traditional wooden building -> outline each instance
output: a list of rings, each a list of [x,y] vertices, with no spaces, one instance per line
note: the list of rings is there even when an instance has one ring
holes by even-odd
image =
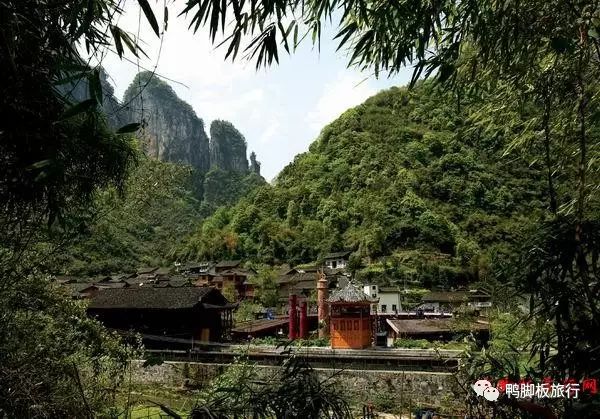
[[[223,260],[219,262],[214,266],[214,271],[219,274],[222,272],[232,269],[240,268],[242,264],[242,260]]]
[[[92,283],[68,283],[68,284],[61,285],[66,288],[70,294],[72,298],[77,299],[88,299],[92,297],[99,291],[99,287]]]
[[[486,342],[489,337],[489,323],[483,320],[469,320],[466,318],[462,319],[444,317],[444,318],[399,319],[385,319],[388,327],[387,342],[388,346],[393,346],[395,339],[424,339],[434,341],[448,341],[466,334],[473,334],[474,337],[482,342]]]
[[[491,305],[491,296],[484,291],[476,290],[465,290],[463,291],[434,291],[424,295],[422,298],[422,304],[418,307],[426,311],[441,312],[452,312],[461,307],[465,307],[474,310],[488,309]]]
[[[88,307],[88,314],[97,318],[109,328],[124,331],[133,331],[141,333],[147,346],[172,346],[168,342],[197,341],[221,341],[231,328],[231,312],[234,307],[219,291],[211,287],[167,287],[163,288],[142,286],[137,288],[113,289],[102,290],[93,296]]]
[[[311,294],[316,294],[317,290],[317,280],[319,272],[323,272],[326,278],[328,289],[331,290],[344,287],[348,282],[348,277],[339,270],[333,270],[327,268],[320,270],[316,267],[309,267],[307,268],[293,268],[288,270],[280,275],[277,280],[278,290],[280,303],[286,304],[290,295],[297,295],[300,301],[311,298]]]
[[[326,268],[333,269],[344,269],[347,267],[351,251],[342,251],[338,252],[333,252],[328,254],[324,256],[324,263]]]
[[[371,304],[377,302],[364,293],[362,289],[350,282],[346,286],[338,290],[333,291],[327,301],[329,305],[329,321],[331,344],[332,348],[347,349],[363,349],[371,346],[373,341],[373,329],[374,327],[371,315]]]

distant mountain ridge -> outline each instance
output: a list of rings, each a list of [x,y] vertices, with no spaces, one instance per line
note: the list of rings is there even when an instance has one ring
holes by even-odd
[[[134,79],[126,91],[123,98],[124,108],[122,112],[123,118],[132,121],[145,121],[142,138],[145,154],[164,161],[189,164],[203,174],[212,168],[243,173],[250,171],[247,156],[247,144],[243,135],[229,121],[215,120],[210,125],[210,139],[205,131],[204,123],[189,104],[179,98],[168,84],[149,72],[140,72]]]
[[[254,152],[250,153],[250,163],[246,156],[247,145],[244,137],[230,122],[219,120],[211,122],[210,137],[206,134],[204,123],[189,104],[179,98],[168,84],[146,72],[138,74],[126,91],[122,103],[117,100],[105,74],[101,72],[101,82],[103,89],[103,109],[110,127],[117,129],[130,123],[144,121],[144,126],[136,134],[145,155],[140,156],[139,163],[128,176],[124,193],[120,195],[111,190],[104,191],[95,199],[100,217],[87,226],[87,232],[71,242],[57,255],[54,263],[58,271],[70,274],[93,275],[130,270],[143,265],[165,265],[171,262],[173,253],[203,219],[211,215],[221,206],[231,205],[250,192],[266,183],[260,174],[260,165]],[[62,87],[65,94],[80,102],[89,98],[87,80],[81,80]]]
[[[143,123],[143,128],[139,136],[144,153],[148,156],[163,161],[191,165],[201,176],[213,169],[219,169],[227,172],[252,173],[260,175],[260,164],[256,160],[256,156],[253,151],[248,162],[246,140],[241,132],[229,121],[215,120],[210,125],[210,137],[206,134],[204,122],[188,103],[179,98],[171,86],[149,71],[138,73],[125,92],[121,103],[114,95],[114,88],[110,85],[106,72],[100,71],[103,92],[103,106],[109,125],[115,129],[133,122]],[[63,86],[63,90],[79,102],[89,98],[88,85],[87,80],[80,80],[71,84]]]

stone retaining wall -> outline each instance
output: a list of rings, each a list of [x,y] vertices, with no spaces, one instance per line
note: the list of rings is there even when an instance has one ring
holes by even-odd
[[[453,374],[447,373],[379,370],[346,370],[338,371],[330,369],[316,369],[316,370],[324,379],[336,374],[332,381],[337,383],[351,398],[362,403],[381,403],[382,399],[399,405],[412,406],[427,404],[433,404],[438,405],[442,399],[451,399],[454,386]],[[223,364],[187,362],[174,362],[168,361],[159,365],[143,367],[143,361],[134,361],[132,368],[132,383],[141,385],[148,384],[172,387],[190,387],[201,388],[206,385],[214,378],[225,371],[228,366]],[[274,373],[273,369],[278,367],[255,365],[260,374]]]

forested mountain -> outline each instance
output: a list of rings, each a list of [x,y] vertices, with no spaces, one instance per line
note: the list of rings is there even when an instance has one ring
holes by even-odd
[[[204,123],[189,104],[179,98],[168,84],[146,72],[137,75],[128,88],[121,103],[114,97],[112,88],[102,72],[104,103],[103,110],[112,129],[134,122],[144,121],[143,127],[137,134],[140,151],[138,156],[140,163],[127,178],[124,195],[119,195],[113,188],[102,192],[96,199],[97,213],[94,220],[82,234],[68,243],[57,253],[55,264],[58,272],[79,275],[105,274],[131,270],[143,265],[168,264],[175,248],[191,234],[201,220],[210,215],[221,205],[231,205],[254,188],[265,184],[254,151],[250,156],[250,165],[247,156],[247,145],[244,137],[229,121],[213,120],[210,129],[211,138],[205,133]],[[90,97],[86,82],[71,86],[68,91],[79,102]]]
[[[323,130],[308,152],[300,155],[280,173],[273,186],[267,185],[255,190],[231,208],[222,208],[204,222],[191,239],[179,251],[180,257],[203,258],[231,257],[256,259],[266,262],[308,262],[317,260],[326,252],[344,248],[354,250],[356,256],[373,259],[389,255],[388,262],[368,268],[388,272],[392,278],[447,282],[476,278],[496,255],[512,252],[523,231],[544,207],[543,176],[539,169],[518,155],[503,157],[506,145],[502,135],[481,133],[467,118],[480,104],[459,103],[453,96],[425,83],[412,90],[396,88],[381,92],[358,107],[349,110]]]
[[[79,236],[71,238],[57,253],[54,264],[57,272],[81,276],[131,271],[141,266],[152,266],[167,265],[173,261],[175,248],[185,242],[201,221],[214,212],[218,205],[231,205],[241,196],[265,183],[264,179],[255,173],[226,172],[220,169],[213,169],[206,174],[204,199],[199,199],[196,188],[197,174],[191,166],[161,161],[141,156],[139,164],[128,178],[123,196],[114,189],[105,190],[97,197],[95,218]]]

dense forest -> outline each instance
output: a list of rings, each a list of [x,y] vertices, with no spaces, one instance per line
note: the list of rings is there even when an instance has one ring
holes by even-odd
[[[183,243],[201,220],[213,213],[217,205],[234,202],[240,196],[265,183],[264,179],[255,173],[243,173],[227,172],[216,168],[208,172],[205,177],[204,197],[199,197],[195,186],[198,174],[189,166],[161,161],[141,156],[140,163],[128,178],[122,193],[113,188],[103,191],[96,197],[95,208],[90,221],[77,235],[65,240],[54,254],[51,264],[54,272],[80,276],[86,276],[134,271],[141,266],[168,266],[173,262],[175,249]]]
[[[307,152],[300,155],[279,174],[274,183],[254,190],[232,207],[221,208],[201,225],[192,238],[178,251],[181,258],[247,258],[269,263],[312,263],[331,250],[352,249],[357,257],[373,260],[384,257],[400,271],[391,276],[397,278],[447,281],[473,279],[485,270],[490,259],[515,251],[523,233],[547,206],[542,168],[519,153],[504,155],[507,145],[506,135],[482,132],[469,117],[482,103],[475,101],[459,104],[455,97],[430,83],[423,83],[414,89],[396,88],[381,92],[326,126]]]

